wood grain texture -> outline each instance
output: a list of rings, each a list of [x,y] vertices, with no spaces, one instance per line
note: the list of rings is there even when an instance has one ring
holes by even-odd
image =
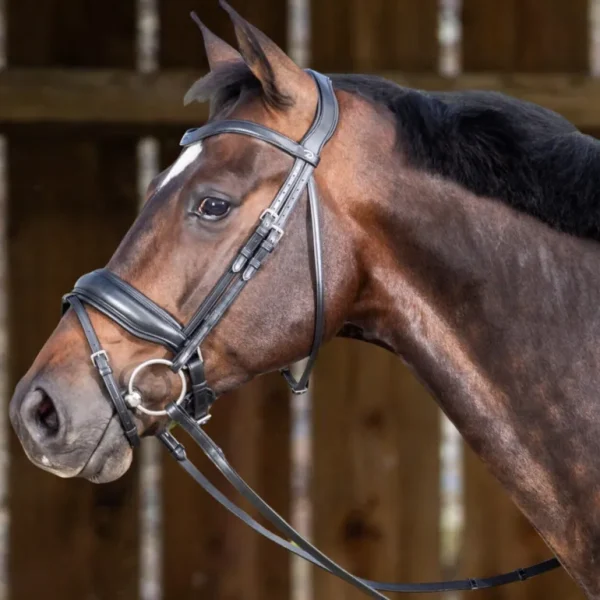
[[[257,534],[223,509],[168,457],[164,463],[164,542],[166,551],[164,557],[164,599],[195,600],[200,597],[213,599],[284,600],[290,596],[290,560],[288,554]],[[220,398],[213,411],[213,417],[206,430],[221,447],[232,464],[256,491],[283,516],[289,518],[290,508],[290,462],[289,447],[290,423],[288,391],[284,382],[275,376],[267,376],[248,384],[242,391]],[[190,458],[222,491],[256,518],[256,512],[231,489],[193,442],[179,434],[180,439],[186,446]]]
[[[8,212],[9,324],[9,376],[11,389],[24,373],[59,320],[58,301],[82,273],[103,266],[116,247],[135,215],[135,186],[131,176],[135,171],[135,147],[130,139],[113,139],[100,145],[93,140],[65,143],[43,137],[25,142],[10,137],[8,147],[8,183],[10,191]],[[9,596],[10,600],[27,600],[38,597],[64,599],[88,598],[130,600],[138,595],[138,526],[137,471],[135,464],[123,480],[100,487],[82,480],[62,480],[35,467],[28,461],[17,439],[11,431],[10,493]]]
[[[590,33],[588,0],[463,0],[463,67],[465,71],[543,72],[550,73],[562,72],[585,73],[589,72],[589,55]]]
[[[198,0],[158,0],[161,27],[159,43],[161,68],[192,67],[202,71],[207,69],[208,65],[205,54],[202,35],[190,17],[190,11],[195,10],[202,21],[218,36],[237,48],[233,27],[227,13],[219,7],[218,2],[198,2]],[[241,16],[257,27],[283,48],[286,49],[287,39],[287,10],[286,3],[278,0],[232,0],[231,4]]]
[[[395,356],[381,349],[354,341],[336,340],[323,349],[313,379],[313,470],[311,498],[313,503],[313,537],[318,548],[358,576],[389,581],[439,580],[440,576],[439,553],[439,441],[439,411],[434,402]],[[314,570],[314,598],[357,600],[363,597],[359,591],[320,570]]]
[[[518,34],[516,24],[518,3],[522,0],[463,0],[462,7],[462,66],[464,71],[489,71],[508,72],[516,70],[516,57],[518,44],[517,40]]]
[[[71,288],[78,275],[105,264],[136,214],[136,141],[130,137],[118,135],[99,141],[81,134],[65,142],[60,135],[32,134],[25,139],[16,134],[8,136],[8,200],[9,378],[11,387],[22,376],[58,321],[60,296]],[[37,597],[66,599],[131,600],[138,597],[138,515],[137,470],[135,465],[122,480],[102,487],[81,480],[65,481],[32,467],[15,437],[11,432],[9,483],[10,536],[8,553],[9,599],[26,600]],[[135,63],[135,4],[133,0],[43,0],[9,0],[7,4],[8,63],[11,67],[110,68],[132,69]]]
[[[327,72],[373,72],[378,70],[437,71],[438,55],[437,29],[438,25],[438,0],[381,0],[340,2],[336,0],[313,0],[311,7],[311,52],[313,68]]]
[[[87,70],[83,71],[16,69],[0,72],[0,131],[23,125],[45,126],[51,124],[81,127],[95,123],[104,127],[152,128],[177,127],[176,136],[180,136],[187,127],[198,126],[208,118],[208,105],[197,103],[184,108],[182,98],[198,73],[188,70],[167,70],[154,74],[144,74],[119,70]],[[378,74],[405,86],[423,90],[444,91],[476,89],[496,91],[539,104],[560,113],[580,128],[594,130],[600,128],[600,79],[574,74],[467,73],[456,77],[443,77],[433,74],[383,71]]]

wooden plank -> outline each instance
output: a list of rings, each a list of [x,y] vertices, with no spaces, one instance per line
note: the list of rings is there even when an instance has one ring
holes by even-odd
[[[29,140],[26,144],[12,137],[9,141],[8,182],[10,191],[8,224],[9,310],[9,371],[11,387],[25,371],[55,326],[59,317],[55,304],[80,274],[103,265],[112,253],[133,218],[135,211],[135,188],[129,174],[135,173],[134,146],[128,138],[106,141],[100,149],[92,140],[64,145],[52,139]],[[118,598],[130,600],[137,595],[137,476],[135,467],[122,481],[99,487],[81,480],[65,481],[42,471],[30,464],[11,431],[9,488],[10,534],[9,561],[10,595],[11,600],[27,600],[37,597],[68,600],[92,597],[101,599]]]
[[[562,72],[587,73],[589,69],[589,55],[590,29],[588,25],[588,0],[463,0],[463,67],[465,71],[481,71]]]
[[[208,116],[208,105],[196,103],[183,107],[183,96],[195,80],[201,76],[201,72],[189,70],[180,72],[140,73],[130,70],[29,69],[11,69],[0,71],[0,122],[8,123],[41,124],[52,122],[84,124],[90,123],[101,124],[108,123],[158,125],[170,124],[183,125],[203,122]]]
[[[219,7],[217,1],[200,3],[196,0],[158,0],[161,27],[159,44],[160,52],[160,63],[162,68],[178,67],[176,68],[191,67],[204,70],[209,69],[205,54],[202,35],[190,17],[190,11],[195,10],[206,25],[217,35],[237,47],[232,25],[224,10]],[[234,0],[231,5],[246,19],[261,30],[283,48],[286,48],[287,38],[287,9],[286,2],[270,0]]]
[[[178,126],[177,135],[186,127],[200,125],[208,116],[208,105],[196,103],[187,107],[182,105],[182,97],[199,74],[193,71],[169,70],[154,74],[144,74],[128,71],[100,70],[72,71],[45,69],[13,69],[0,72],[0,130],[5,130],[14,125],[45,125],[55,123],[80,127],[94,123],[103,126],[115,125],[133,127],[163,127]],[[574,74],[526,74],[470,73],[451,78],[425,73],[408,74],[390,71],[377,73],[404,86],[426,90],[453,91],[475,89],[498,91],[521,99],[539,104],[559,113],[583,129],[598,129],[600,125],[600,79]]]
[[[60,137],[30,136],[25,140],[15,134],[8,137],[8,186],[9,378],[13,386],[27,368],[60,318],[55,303],[80,274],[105,264],[134,217],[136,210],[136,142],[129,137],[115,137],[98,142],[83,137],[64,142]],[[124,479],[102,487],[78,480],[65,482],[32,466],[26,458],[15,436],[11,433],[9,483],[10,536],[8,553],[9,599],[24,600],[39,597],[67,600],[87,598],[131,600],[138,597],[137,473],[134,467]],[[109,0],[100,3],[93,0],[8,0],[8,63],[15,67],[71,66],[132,68],[134,64],[135,10],[133,1]]]
[[[182,600],[237,598],[255,600],[288,598],[290,585],[289,556],[228,513],[198,487],[168,456],[164,463],[164,598]],[[288,392],[284,382],[278,378],[264,377],[249,384],[241,391],[220,398],[213,411],[213,417],[206,431],[216,440],[238,472],[282,515],[289,515],[290,497],[289,437],[290,429]],[[256,518],[256,512],[224,483],[222,478],[193,443],[180,436],[191,459],[221,490]]]
[[[492,71],[507,72],[516,71],[517,37],[516,19],[517,5],[522,0],[463,0],[462,9],[462,64],[464,71]]]
[[[135,2],[127,0],[104,0],[100,3],[89,0],[23,0],[7,0],[7,53],[9,66],[34,67],[48,66],[89,67],[133,67],[135,62],[136,16]]]
[[[330,72],[373,72],[378,70],[437,71],[439,54],[437,37],[438,9],[438,0],[372,0],[368,2],[356,0],[346,3],[335,0],[313,0],[311,8],[312,25],[311,32],[311,46],[312,66],[319,70]]]
[[[252,600],[287,600],[290,592],[290,559],[287,554],[259,536],[226,512],[204,493],[167,457],[164,462],[164,543],[166,549],[163,566],[165,599],[192,600],[202,597],[214,600],[236,598]],[[290,418],[289,391],[279,376],[275,374],[257,379],[236,393],[219,399],[207,430],[217,441],[234,465],[255,489],[284,516],[290,515]],[[207,68],[201,34],[189,18],[189,11],[195,9],[212,30],[233,43],[233,28],[226,13],[217,7],[217,2],[200,5],[192,0],[159,0],[159,9],[161,22],[160,67],[196,69],[192,82]],[[233,4],[240,13],[282,46],[286,44],[286,3],[279,0],[236,0]],[[174,136],[160,136],[163,166],[172,162],[180,149],[177,145],[183,131],[177,130]],[[207,475],[214,474],[201,452],[186,443],[191,457]],[[194,126],[200,126],[208,115],[204,113],[195,120]],[[221,476],[215,475],[215,483],[222,481]],[[246,503],[243,507],[256,515]],[[231,498],[240,501],[235,493]]]
[[[589,0],[526,0],[519,3],[518,20],[518,49],[515,69],[524,72],[567,72],[588,74],[590,62],[590,47]]]
[[[464,68],[468,70],[517,70],[525,72],[545,73],[559,71],[566,73],[585,74],[588,70],[588,0],[464,0]],[[465,513],[466,523],[461,570],[464,576],[488,575],[504,570],[509,570],[542,560],[552,555],[525,517],[518,511],[496,480],[491,476],[472,452],[466,448],[465,471]],[[560,571],[517,585],[479,592],[482,600],[531,600],[555,597],[571,600],[582,599],[583,595],[564,572]]]
[[[439,540],[439,412],[437,406],[397,357],[379,348],[348,340],[335,340],[322,350],[313,379],[313,474],[312,478],[313,536],[318,547],[358,576],[389,581],[436,580],[440,578]],[[314,570],[314,598],[359,600],[361,593],[322,571]]]

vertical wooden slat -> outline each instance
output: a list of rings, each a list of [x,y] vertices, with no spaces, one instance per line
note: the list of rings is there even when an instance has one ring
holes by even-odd
[[[135,209],[135,185],[127,179],[135,172],[134,147],[130,139],[113,139],[98,143],[91,140],[68,143],[45,137],[24,137],[9,137],[8,155],[9,205],[8,235],[10,379],[12,386],[26,370],[58,320],[55,301],[70,287],[79,275],[106,262],[133,218]],[[65,481],[43,472],[29,463],[15,437],[11,434],[11,455],[9,485],[10,535],[9,562],[10,598],[26,600],[43,594],[48,598],[135,598],[137,593],[137,504],[135,467],[123,480],[104,486],[97,486],[81,480]]]
[[[167,457],[164,462],[164,599],[195,600],[200,597],[210,599],[287,600],[290,590],[290,560],[286,553],[253,532],[226,512],[204,493]],[[219,398],[207,430],[221,446],[234,465],[249,482],[281,514],[290,517],[290,420],[289,393],[279,375],[269,375],[249,384],[238,392]],[[199,76],[207,67],[201,34],[189,18],[189,10],[196,9],[203,21],[216,33],[234,44],[233,28],[225,12],[218,8],[216,2],[199,5],[193,0],[163,0],[159,2],[161,21],[160,67],[198,67]],[[286,42],[286,3],[278,0],[242,0],[232,3],[239,12],[283,47]],[[186,446],[193,461],[228,494],[231,489],[221,484],[222,478],[210,466],[200,451],[189,442]],[[178,130],[171,137],[161,137],[162,167],[171,163],[179,150],[177,143],[183,132]],[[255,512],[242,502],[243,507],[256,516]]]
[[[417,71],[437,71],[439,49],[437,38],[438,0],[380,0],[340,2],[336,0],[313,0],[311,8],[312,23],[311,38],[312,67],[327,72],[370,72],[390,70]]]
[[[165,546],[164,569],[164,598],[178,600],[234,598],[253,600],[289,598],[289,558],[286,553],[261,537],[228,513],[206,494],[169,458],[164,461],[164,542]],[[290,496],[289,467],[289,401],[284,382],[269,376],[248,384],[242,391],[221,397],[213,411],[213,418],[206,430],[218,443],[235,467],[256,491],[263,496],[281,515],[289,515]],[[182,438],[191,459],[224,492],[255,516],[255,512],[232,491],[193,443]]]
[[[589,72],[589,54],[590,32],[588,16],[589,0],[463,0],[463,67],[465,71],[482,71],[561,72],[584,73]]]
[[[436,580],[440,577],[439,554],[440,547],[439,530],[439,410],[427,393],[394,355],[378,348],[347,340],[336,340],[323,350],[313,380],[313,471],[311,496],[313,505],[313,536],[318,547],[358,576],[394,581]],[[317,569],[314,574],[314,596],[330,600],[363,598],[360,592]]]
[[[587,0],[463,0],[463,66],[465,71],[587,72],[589,68],[588,50],[589,36]],[[486,575],[523,566],[550,556],[550,552],[524,516],[517,510],[499,484],[487,471],[476,456],[467,447],[465,455],[465,512],[466,524],[461,563],[462,574],[468,576]],[[568,600],[580,599],[584,597],[563,570],[525,583],[479,592],[481,600],[536,600],[556,597]]]
[[[589,0],[527,0],[519,4],[518,19],[518,37],[519,49],[516,55],[516,71],[553,72],[589,73],[590,64],[589,49],[590,45]]]
[[[516,18],[517,7],[520,0],[463,0],[462,20],[463,24],[462,55],[462,65],[464,71],[510,71],[516,68],[517,35]]]
[[[313,381],[313,472],[311,497],[313,509],[313,536],[318,546],[358,575],[370,578],[394,580],[436,579],[440,576],[439,553],[439,412],[434,403],[396,357],[377,348],[349,341],[336,341],[321,354]],[[315,0],[311,5],[311,66],[325,72],[437,71],[439,48],[437,38],[438,0],[382,0],[342,2],[335,0]],[[314,597],[332,600],[363,597],[356,591],[319,570],[314,572]]]
[[[202,37],[190,17],[190,11],[195,10],[204,23],[217,35],[237,47],[232,24],[224,11],[218,6],[218,2],[206,2],[200,3],[196,0],[158,0],[160,16],[160,64],[162,68],[177,67],[197,67],[199,71],[208,69]],[[282,48],[286,48],[287,38],[287,11],[286,2],[274,0],[235,0],[230,3],[242,16],[266,34]]]
[[[58,302],[80,274],[105,264],[134,217],[136,204],[135,140],[117,136],[100,141],[76,135],[66,140],[60,133],[45,135],[29,127],[14,131],[8,139],[8,201],[9,377],[12,386],[22,376],[59,319]],[[138,573],[136,468],[116,483],[100,487],[82,480],[65,481],[31,466],[15,437],[11,432],[9,483],[10,538],[9,555],[9,599],[24,600],[39,597],[50,599],[137,599]],[[7,0],[8,67],[49,66],[134,67],[135,13],[133,0],[48,0]]]

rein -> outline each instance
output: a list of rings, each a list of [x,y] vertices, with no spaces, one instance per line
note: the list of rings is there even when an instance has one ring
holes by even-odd
[[[318,193],[313,174],[319,162],[321,152],[336,130],[339,117],[338,104],[330,79],[313,71],[308,71],[317,84],[319,99],[316,116],[310,129],[300,144],[260,124],[239,120],[217,121],[186,132],[181,141],[183,147],[217,135],[230,134],[251,136],[278,148],[295,159],[287,178],[270,205],[262,214],[257,226],[186,326],[138,290],[107,269],[101,269],[82,276],[76,283],[73,291],[63,297],[63,314],[71,307],[78,318],[91,350],[90,358],[105,386],[131,446],[136,447],[141,443],[131,411],[158,416],[166,415],[192,438],[232,486],[254,506],[284,537],[272,533],[218,491],[187,458],[184,446],[165,428],[156,435],[185,471],[225,508],[257,532],[283,548],[353,585],[371,597],[385,599],[381,592],[436,592],[483,589],[525,580],[559,567],[559,561],[554,558],[526,568],[488,578],[409,584],[389,584],[355,577],[312,545],[265,502],[234,470],[221,450],[201,427],[210,419],[210,410],[217,396],[206,381],[201,345],[206,338],[282,239],[288,219],[303,194],[307,192],[310,212],[315,280],[315,317],[313,342],[306,368],[297,381],[288,368],[281,370],[293,393],[307,392],[309,377],[324,334],[324,291]],[[151,359],[139,364],[131,374],[126,391],[115,380],[108,356],[96,334],[84,304],[94,307],[136,337],[165,347],[174,354],[173,360]],[[142,369],[155,364],[166,365],[181,378],[182,389],[178,398],[167,405],[165,410],[151,410],[143,405],[143,397],[133,383]]]

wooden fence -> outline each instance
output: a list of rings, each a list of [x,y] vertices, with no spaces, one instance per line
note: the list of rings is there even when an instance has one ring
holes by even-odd
[[[187,85],[207,68],[201,37],[187,17],[194,8],[215,32],[233,42],[230,24],[212,0],[156,0],[160,31],[158,51],[159,71],[148,74],[136,72],[137,3],[133,0],[6,0],[8,69],[0,73],[0,130],[7,138],[8,211],[7,226],[9,365],[10,390],[23,373],[58,320],[60,297],[81,273],[106,263],[137,211],[137,146],[142,135],[158,139],[162,166],[173,160],[182,130],[207,118],[205,106],[180,107]],[[313,383],[311,504],[313,538],[320,548],[362,577],[403,580],[437,579],[445,575],[440,559],[440,414],[434,402],[391,354],[358,343],[336,341],[323,351]],[[588,0],[462,0],[463,74],[452,79],[439,76],[438,0],[312,0],[310,65],[325,72],[378,72],[420,88],[493,88],[552,107],[589,131],[600,130],[600,84],[589,75],[590,35]],[[139,521],[139,468],[136,464],[122,481],[102,486],[58,479],[31,466],[11,432],[9,482],[8,599],[133,600],[140,598]],[[289,600],[294,596],[290,557],[232,520],[166,457],[162,476],[163,599],[168,600]],[[291,501],[291,411],[287,392],[278,377],[265,377],[218,403],[209,429],[248,481],[284,515],[289,517]],[[476,459],[466,450],[464,466],[466,525],[455,575],[486,575],[540,560],[550,553]],[[535,581],[472,595],[483,600],[551,599],[572,600],[583,597],[560,571]],[[282,0],[231,0],[240,12],[284,47],[287,43],[288,4]],[[359,599],[360,594],[321,572],[313,572],[311,593],[316,600]],[[207,463],[191,453],[208,474]]]

